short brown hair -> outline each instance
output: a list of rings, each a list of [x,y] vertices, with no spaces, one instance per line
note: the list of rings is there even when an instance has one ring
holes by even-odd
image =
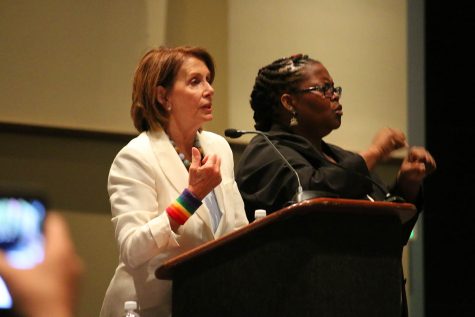
[[[184,46],[174,47],[175,48],[162,47],[149,50],[141,59],[135,72],[133,84],[131,112],[131,116],[135,127],[139,132],[151,130],[161,130],[168,121],[168,113],[158,101],[155,94],[155,87],[162,86],[168,89],[172,87],[174,83],[179,70],[186,58],[194,57],[204,62],[210,71],[210,84],[214,81],[215,69],[214,62],[210,54],[205,49],[198,47]]]

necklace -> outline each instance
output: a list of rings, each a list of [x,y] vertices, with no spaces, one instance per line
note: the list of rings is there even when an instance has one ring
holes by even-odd
[[[170,138],[169,138],[172,145],[176,151],[178,155],[182,161],[186,169],[189,170],[189,168],[191,164],[190,160],[186,159],[185,154],[182,153],[179,148],[174,141]],[[201,160],[204,156],[204,154],[198,138],[196,136],[195,138],[193,146],[194,147],[196,147],[199,151],[201,155]]]

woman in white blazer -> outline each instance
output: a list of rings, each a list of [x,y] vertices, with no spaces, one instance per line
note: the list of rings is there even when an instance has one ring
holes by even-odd
[[[206,242],[220,237],[247,224],[243,202],[234,179],[234,166],[232,152],[225,139],[213,133],[202,131],[202,124],[213,119],[212,108],[214,69],[212,57],[203,49],[194,47],[155,48],[145,54],[138,65],[134,78],[131,113],[134,124],[140,134],[118,153],[111,166],[108,183],[113,223],[119,251],[119,264],[107,290],[101,311],[100,317],[116,317],[122,315],[124,302],[130,300],[138,301],[142,317],[153,316],[171,316],[171,282],[156,279],[154,272],[165,260]]]

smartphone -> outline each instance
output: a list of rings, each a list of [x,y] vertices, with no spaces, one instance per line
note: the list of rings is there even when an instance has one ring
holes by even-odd
[[[14,190],[7,190],[0,187],[0,248],[12,266],[21,269],[26,269],[31,268],[43,261],[44,255],[44,244],[43,225],[46,214],[47,208],[46,200],[43,194],[26,191]],[[5,283],[0,276],[0,316],[9,316],[14,315],[12,310],[13,306],[13,300]]]

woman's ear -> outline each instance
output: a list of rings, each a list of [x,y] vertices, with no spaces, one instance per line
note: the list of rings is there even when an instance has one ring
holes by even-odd
[[[294,109],[294,102],[293,97],[289,94],[285,93],[281,95],[280,99],[281,103],[283,106],[287,111],[292,112]]]
[[[168,100],[167,95],[167,91],[165,87],[161,86],[157,86],[155,89],[156,97],[157,101],[161,104],[164,109],[166,110],[168,106],[167,107]]]

